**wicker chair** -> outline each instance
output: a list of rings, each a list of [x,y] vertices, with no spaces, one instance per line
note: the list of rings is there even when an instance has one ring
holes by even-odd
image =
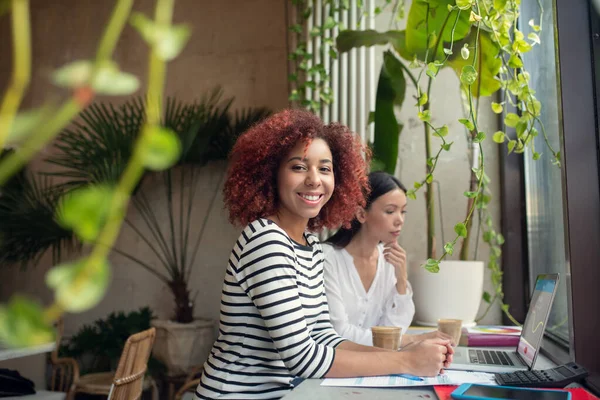
[[[57,330],[55,347],[50,356],[50,361],[52,365],[52,369],[51,380],[49,384],[50,391],[68,392],[71,390],[73,383],[79,380],[80,373],[78,365],[76,360],[72,358],[60,358],[58,354],[63,334],[64,325],[62,319],[59,319],[56,323],[56,330]]]
[[[202,365],[193,369],[188,375],[184,383],[174,396],[174,400],[182,400],[185,393],[194,391],[200,382],[200,376],[203,370]]]
[[[116,372],[95,373],[83,375],[80,378],[78,368],[76,371],[77,378],[74,379],[67,396],[67,400],[74,400],[76,393],[83,393],[103,395],[107,395],[109,400],[136,400],[140,398],[143,390],[144,376],[146,372],[148,360],[150,356],[155,337],[155,327],[130,336],[127,340],[120,358]],[[156,385],[152,382],[153,386],[153,398],[157,397]]]

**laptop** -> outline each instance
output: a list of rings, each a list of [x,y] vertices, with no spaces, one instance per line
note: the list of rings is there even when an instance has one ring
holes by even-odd
[[[464,347],[456,347],[453,361],[448,370],[463,370],[499,373],[532,370],[541,346],[543,336],[557,289],[559,278],[559,274],[542,274],[537,277],[530,306],[528,310],[516,350],[492,350],[488,348]]]

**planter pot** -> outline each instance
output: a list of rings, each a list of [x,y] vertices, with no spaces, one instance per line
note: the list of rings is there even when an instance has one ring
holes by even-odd
[[[210,320],[206,320],[198,319],[191,323],[181,323],[165,320],[153,320],[150,324],[156,328],[156,336],[153,348],[153,355],[167,366],[168,376],[179,376],[188,374],[192,368],[203,364],[207,359],[214,342],[214,322]]]
[[[483,261],[441,261],[439,273],[431,273],[419,265],[415,265],[409,269],[409,278],[414,293],[413,298],[416,310],[414,319],[417,325],[430,326],[437,326],[437,319],[444,318],[461,319],[464,326],[474,326],[483,293],[484,265]]]

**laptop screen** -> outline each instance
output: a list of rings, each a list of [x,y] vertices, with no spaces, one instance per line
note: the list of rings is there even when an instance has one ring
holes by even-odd
[[[537,278],[528,312],[524,323],[520,340],[518,344],[517,351],[527,366],[531,368],[539,351],[549,315],[558,284],[558,274],[540,274]]]

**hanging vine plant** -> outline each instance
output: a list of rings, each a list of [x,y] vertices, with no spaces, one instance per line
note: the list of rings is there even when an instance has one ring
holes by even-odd
[[[537,33],[543,28],[531,19],[527,25],[519,23],[520,0],[414,0],[409,9],[404,30],[393,29],[383,32],[372,30],[346,30],[334,17],[337,11],[348,9],[348,1],[325,1],[333,22],[328,18],[323,26],[312,27],[310,34],[322,36],[323,44],[335,39],[337,52],[343,53],[359,47],[384,46],[385,51],[377,88],[376,104],[370,119],[374,122],[375,137],[372,145],[377,163],[393,175],[398,157],[398,140],[403,127],[394,114],[404,104],[407,78],[416,88],[416,113],[423,126],[426,150],[424,175],[406,195],[415,200],[418,191],[424,188],[427,213],[427,261],[424,267],[431,272],[438,272],[440,262],[460,246],[460,259],[469,258],[469,240],[474,214],[478,212],[484,241],[490,246],[490,257],[488,262],[495,293],[484,293],[483,298],[488,304],[485,314],[497,300],[508,317],[517,324],[503,300],[502,277],[499,261],[504,237],[494,228],[488,207],[491,197],[482,142],[487,139],[505,145],[508,153],[530,153],[535,161],[542,155],[535,149],[533,140],[541,131],[554,165],[560,165],[562,155],[550,145],[545,128],[540,119],[541,105],[529,83],[529,75],[522,61],[522,55],[541,42]],[[463,193],[468,203],[466,216],[454,225],[455,237],[442,245],[442,255],[436,253],[434,190],[433,183],[440,155],[453,150],[453,143],[447,139],[448,125],[435,126],[433,122],[435,110],[431,109],[431,91],[440,69],[451,67],[458,75],[465,113],[456,120],[465,127],[470,146],[469,155],[473,160],[469,188]],[[297,70],[304,71],[289,78],[300,82],[290,98],[313,110],[319,110],[320,101],[305,96],[308,88],[319,88],[321,93],[328,93],[328,77],[317,64],[308,69],[311,54],[306,51],[305,43],[300,40],[291,55],[292,60],[301,60]],[[492,112],[504,115],[504,126],[515,129],[517,137],[511,137],[503,130],[492,133],[483,131],[479,122],[479,98],[494,95],[502,92],[503,101],[491,103]],[[392,22],[404,16],[404,0],[386,1],[375,12],[380,13],[387,5],[392,7]],[[302,1],[296,1],[297,14],[306,20],[311,14],[311,7]],[[304,32],[300,21],[292,28],[300,35]],[[333,26],[340,30],[334,39],[328,31]],[[518,113],[504,113],[506,104],[516,109]],[[543,6],[538,0],[541,21]],[[362,2],[356,5],[366,14]],[[327,104],[332,100],[326,96],[322,101]],[[317,80],[313,73],[318,70]]]

